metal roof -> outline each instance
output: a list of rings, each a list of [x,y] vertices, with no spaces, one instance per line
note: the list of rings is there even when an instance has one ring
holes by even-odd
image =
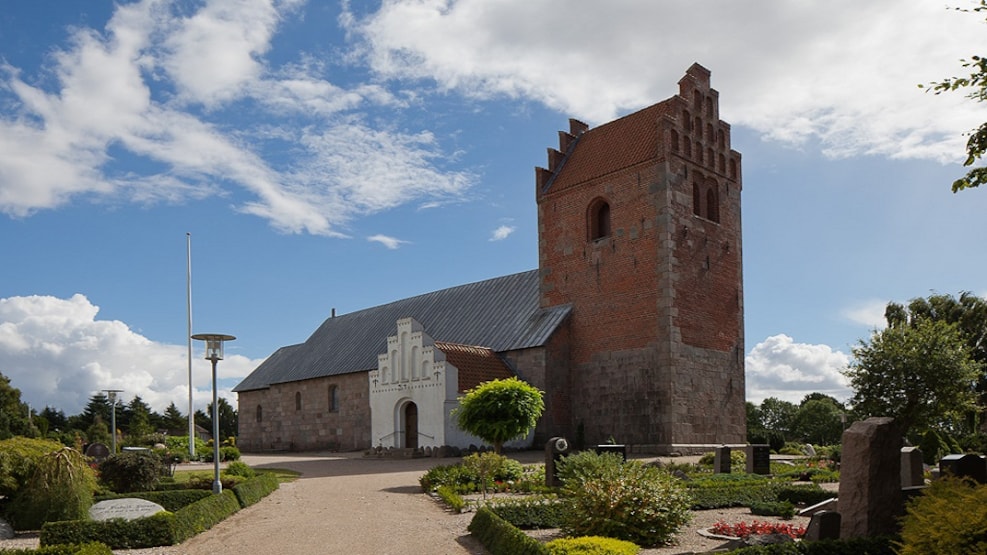
[[[238,392],[265,388],[275,384],[370,370],[377,368],[377,355],[386,352],[388,337],[396,333],[397,320],[413,316],[433,340],[486,347],[496,352],[508,351],[544,345],[571,310],[571,305],[539,308],[539,271],[524,272],[446,289],[327,319],[304,343],[280,348],[233,389]]]

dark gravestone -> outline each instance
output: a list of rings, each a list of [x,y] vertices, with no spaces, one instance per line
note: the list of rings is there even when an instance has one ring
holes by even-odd
[[[841,523],[841,517],[840,513],[832,511],[821,511],[812,515],[803,539],[806,541],[816,541],[830,539],[839,539]]]
[[[105,444],[97,443],[93,443],[88,446],[85,451],[85,455],[94,459],[98,463],[104,461],[110,454],[110,450]]]
[[[906,488],[924,485],[924,467],[923,456],[920,450],[916,447],[909,446],[901,448],[901,484],[902,488]]]
[[[898,518],[903,512],[900,480],[902,436],[901,431],[892,418],[882,417],[874,417],[855,422],[842,435],[841,473],[838,498],[841,517],[841,539],[846,539],[894,534],[898,531]]]
[[[714,451],[714,473],[731,473],[731,448],[726,446],[716,447]]]
[[[622,456],[623,459],[626,463],[627,455],[626,446],[621,444],[602,444],[596,446],[595,450],[597,454],[612,453],[618,454]]]
[[[987,464],[983,458],[974,454],[953,454],[945,456],[941,459],[939,465],[942,476],[951,475],[960,478],[969,478],[980,484],[987,484]]]
[[[746,446],[746,473],[753,474],[766,475],[770,474],[770,446],[765,444],[755,444]]]
[[[545,444],[545,474],[547,487],[561,487],[563,484],[557,475],[557,463],[569,453],[569,445],[566,439],[561,437],[553,437]]]

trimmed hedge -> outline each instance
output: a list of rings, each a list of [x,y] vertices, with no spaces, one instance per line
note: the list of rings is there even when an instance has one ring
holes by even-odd
[[[632,542],[599,536],[585,536],[574,538],[562,538],[550,541],[545,545],[551,555],[635,555],[640,552],[640,547]]]
[[[235,494],[230,490],[224,490],[221,494],[212,495],[182,509],[174,514],[174,540],[171,544],[181,543],[187,539],[207,530],[228,517],[240,510],[241,506]]]
[[[138,492],[123,494],[116,494],[102,495],[94,499],[96,502],[113,499],[132,498],[138,498],[147,500],[158,504],[168,511],[175,512],[195,502],[212,495],[210,491],[195,489],[178,489],[174,490]]]
[[[540,529],[559,528],[563,525],[565,506],[565,501],[553,495],[547,496],[530,496],[504,499],[500,498],[493,499],[486,505],[490,510],[517,528],[526,529]]]
[[[518,529],[486,507],[480,507],[468,526],[469,532],[479,540],[492,555],[549,555],[547,548],[537,540],[530,537]]]
[[[172,528],[174,513],[162,512],[151,516],[133,520],[115,519],[98,521],[94,520],[56,521],[45,523],[40,530],[40,546],[54,546],[60,544],[79,544],[89,542],[101,542],[113,549],[132,549],[175,544]]]
[[[232,489],[238,500],[241,507],[245,508],[256,503],[279,488],[279,481],[276,475],[269,473],[263,473],[236,485]]]
[[[64,544],[49,546],[45,546],[34,549],[27,548],[23,549],[0,549],[0,555],[112,555],[112,550],[105,544],[98,542],[91,542],[83,544]]]
[[[747,547],[732,551],[730,555],[895,555],[892,538],[886,537],[877,537],[875,538],[860,538],[841,540],[806,541],[760,546]]]

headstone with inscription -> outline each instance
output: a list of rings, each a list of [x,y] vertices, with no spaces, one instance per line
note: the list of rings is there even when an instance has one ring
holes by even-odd
[[[101,501],[93,505],[89,510],[90,517],[94,520],[107,520],[119,518],[127,520],[132,520],[149,516],[165,510],[161,505],[147,500],[136,498],[121,498]]]
[[[766,444],[754,444],[746,446],[746,473],[753,474],[766,475],[770,474],[770,446]]]
[[[901,487],[906,488],[924,485],[924,465],[922,452],[916,447],[910,446],[906,446],[901,449]]]
[[[731,462],[731,448],[727,446],[716,447],[714,451],[714,473],[730,473],[732,465]]]

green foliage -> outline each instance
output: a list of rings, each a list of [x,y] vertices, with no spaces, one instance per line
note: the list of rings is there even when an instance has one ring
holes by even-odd
[[[559,528],[563,525],[566,508],[565,500],[554,495],[541,495],[492,499],[487,503],[487,507],[516,527],[523,529],[534,529]]]
[[[241,454],[238,448],[234,446],[222,445],[219,450],[221,462],[232,461],[236,461],[241,458]],[[212,447],[207,447],[203,452],[199,453],[200,459],[205,462],[213,462],[214,454]]]
[[[246,478],[251,478],[257,475],[256,471],[247,464],[240,461],[234,461],[229,463],[223,471],[224,474],[232,476],[238,476]]]
[[[484,453],[474,453],[463,458],[462,465],[464,469],[472,475],[477,477],[476,483],[480,484],[481,491],[485,493],[488,489],[493,488],[496,482],[515,481],[523,475],[523,467],[519,462],[496,453],[490,452]]]
[[[457,493],[462,494],[473,493],[492,488],[501,491],[538,491],[544,487],[544,470],[527,472],[525,468],[517,461],[492,452],[469,455],[462,462],[452,465],[435,466],[418,480],[425,492],[433,492],[440,486],[447,486]],[[540,479],[541,488],[536,484],[530,483]]]
[[[235,485],[232,489],[241,506],[245,508],[256,503],[274,491],[278,489],[280,483],[274,474],[264,473]]]
[[[16,437],[0,441],[0,496],[12,498],[33,473],[39,459],[47,454],[58,450],[64,447],[59,443],[51,440],[33,439],[22,437]]]
[[[93,472],[82,455],[74,449],[64,447],[41,456],[26,483],[19,489],[11,501],[8,516],[14,529],[39,529],[47,521],[85,519],[93,502],[93,492],[96,487],[96,480]]]
[[[623,457],[615,453],[607,453],[599,454],[594,451],[588,450],[569,455],[558,461],[556,476],[565,483],[571,482],[579,483],[618,471],[624,464]]]
[[[783,519],[793,519],[795,512],[795,507],[791,502],[785,501],[774,501],[772,502],[758,502],[751,504],[750,508],[751,514],[759,516],[777,516]]]
[[[237,512],[241,507],[236,495],[230,490],[225,490],[220,494],[212,495],[188,506],[176,512],[175,517],[174,531],[175,543],[180,543],[193,536],[209,529],[224,519]]]
[[[153,490],[162,477],[170,471],[164,466],[161,456],[151,451],[126,451],[109,457],[99,465],[100,480],[105,486],[118,493]]]
[[[692,480],[686,484],[691,500],[691,509],[696,510],[701,510],[730,507],[748,507],[756,503],[770,502],[778,500],[778,493],[788,483],[768,479],[762,476],[745,474],[719,474]]]
[[[731,473],[744,473],[746,470],[746,452],[741,449],[731,449],[730,455],[731,463]],[[706,452],[699,460],[697,464],[701,467],[709,468],[711,470],[715,463],[715,452]]]
[[[436,493],[443,502],[454,512],[459,513],[463,511],[468,503],[450,486],[444,485],[436,488]]]
[[[545,546],[551,555],[634,555],[640,552],[640,547],[633,543],[612,538],[593,536],[585,536],[576,538],[562,538],[550,541]]]
[[[869,342],[861,341],[853,350],[854,360],[845,372],[854,391],[852,402],[858,412],[874,416],[890,416],[895,418],[902,431],[906,432],[913,427],[933,427],[946,418],[964,414],[976,407],[972,386],[981,374],[981,365],[972,359],[970,350],[956,326],[941,320],[921,318],[909,324],[894,325],[874,333]]]
[[[811,542],[799,542],[747,547],[729,552],[733,555],[895,555],[891,538],[885,537],[876,537],[874,538],[858,538],[843,540],[826,540]]]
[[[22,436],[37,435],[37,430],[32,430],[28,414],[29,410],[27,405],[21,402],[19,389],[12,387],[9,378],[0,374],[0,439],[6,439],[16,436]]]
[[[0,549],[0,554],[5,555],[112,555],[112,551],[109,546],[98,542],[92,542],[81,544],[62,544],[47,546],[43,546],[36,549],[31,548],[19,549]]]
[[[544,409],[543,394],[540,390],[516,378],[512,377],[504,380],[495,380],[481,384],[467,391],[464,396],[459,398],[460,405],[454,412],[459,428],[493,445],[496,452],[500,453],[503,443],[526,435],[536,424]]]
[[[41,529],[40,540],[41,545],[54,545],[64,543],[77,543],[98,541],[107,545],[114,549],[136,549],[177,543],[174,536],[174,514],[165,511],[151,516],[133,520],[115,519],[97,521],[87,520],[77,520],[46,523]]]
[[[547,548],[538,541],[528,536],[486,507],[481,507],[475,514],[468,527],[468,531],[493,555],[548,555]]]
[[[181,456],[183,462],[188,462],[189,458],[189,451],[188,436],[168,436],[165,443],[169,453]],[[205,441],[198,438],[194,438],[196,458],[200,457],[205,451],[211,451],[208,447]]]
[[[908,505],[906,515],[903,520],[898,553],[902,555],[929,555],[978,554],[987,553],[987,513],[984,509],[987,504],[987,485],[978,485],[968,481],[947,477],[935,481]]]
[[[948,434],[931,429],[928,429],[922,436],[918,446],[923,455],[923,463],[931,465],[937,464],[940,459],[946,455],[953,453],[960,453],[964,452],[957,442]]]
[[[581,473],[568,475],[563,489],[568,505],[562,529],[567,535],[599,535],[630,541],[643,546],[655,546],[669,543],[673,537],[691,518],[689,510],[691,499],[681,482],[663,470],[634,461],[614,466],[606,462],[598,465],[587,465],[582,468],[597,468],[597,474]],[[606,455],[596,455],[602,459]]]
[[[810,506],[836,497],[835,492],[824,490],[817,484],[798,484],[796,485],[784,485],[778,489],[776,496],[777,501],[787,501],[796,505],[805,506]]]

